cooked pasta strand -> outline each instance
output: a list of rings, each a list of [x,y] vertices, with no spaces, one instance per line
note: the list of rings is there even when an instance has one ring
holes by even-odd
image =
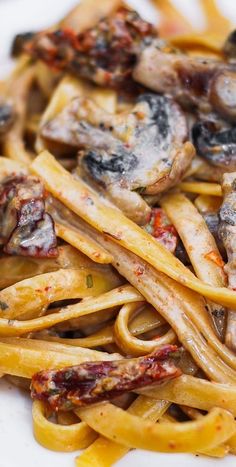
[[[143,297],[130,286],[124,286],[103,294],[99,293],[97,297],[91,297],[93,293],[89,292],[83,296],[87,299],[77,304],[68,306],[64,308],[61,308],[60,312],[51,314],[30,320],[23,321],[19,321],[11,319],[9,323],[9,319],[0,318],[0,336],[20,336],[32,331],[38,331],[55,325],[64,321],[73,319],[107,309],[108,317],[109,319],[109,311],[112,307],[121,305],[124,303],[143,301]],[[81,287],[79,294],[81,295]],[[78,275],[77,277],[77,283],[78,281]]]
[[[83,347],[88,348],[92,348],[96,347],[103,346],[114,343],[113,328],[112,324],[104,327],[100,330],[86,337],[78,338],[63,338],[52,335],[46,331],[40,331],[34,334],[34,338],[42,340],[60,343],[68,345]]]
[[[44,447],[55,451],[70,452],[85,448],[91,444],[96,438],[96,433],[84,422],[80,422],[66,426],[54,423],[48,420],[45,415],[45,407],[41,401],[34,401],[32,409],[33,428],[35,439]]]
[[[206,17],[206,29],[213,32],[218,31],[222,34],[222,36],[226,35],[231,30],[232,26],[232,25],[231,21],[224,16],[223,15],[220,11],[218,6],[217,5],[215,0],[201,0],[201,4]]]
[[[128,328],[128,323],[129,319],[132,314],[137,308],[137,303],[124,305],[120,310],[116,320],[114,328],[115,340],[120,349],[124,352],[135,356],[145,355],[145,354],[153,351],[157,346],[161,345],[174,343],[176,340],[176,336],[173,330],[171,329],[164,334],[164,335],[152,340],[142,340],[137,338],[132,335]]]
[[[229,447],[230,453],[234,454],[235,456],[236,454],[236,435],[234,434],[227,442],[227,443]]]
[[[36,340],[19,338],[5,338],[0,340],[0,371],[8,374],[27,378],[31,378],[35,373],[44,369],[49,369],[53,368],[58,369],[69,366],[77,365],[84,362],[107,360],[113,360],[121,357],[117,354],[110,354],[103,352],[60,344]]]
[[[226,276],[223,269],[224,264],[214,238],[210,232],[203,218],[190,200],[182,194],[170,194],[162,198],[161,204],[169,218],[177,230],[188,254],[197,277],[207,283],[217,287],[223,287],[227,285]],[[219,305],[210,303],[210,311],[211,317],[221,338],[223,339],[225,326],[225,310]],[[196,234],[198,240],[196,244]]]
[[[65,225],[57,223],[55,225],[56,231],[56,235],[61,238],[68,243],[73,246],[86,255],[95,262],[103,264],[107,264],[112,262],[112,256],[106,252],[103,248],[82,232],[77,229],[73,229],[73,227],[69,227]]]
[[[46,340],[54,342],[60,342],[65,344],[78,346],[83,347],[90,347],[104,346],[115,342],[114,336],[113,325],[107,325],[100,330],[86,337],[78,338],[62,338],[51,335],[48,331],[37,332],[34,337],[39,339]],[[159,327],[165,323],[165,320],[154,310],[149,309],[146,307],[130,322],[129,328],[131,335],[136,336],[142,334]],[[6,329],[6,331],[4,331],[4,335],[8,334]],[[0,321],[0,331],[1,329],[1,319]]]
[[[187,192],[200,194],[209,195],[220,197],[222,196],[222,190],[220,185],[215,183],[199,182],[183,182],[178,185],[178,186],[182,191]]]
[[[196,55],[202,56],[207,55],[216,57],[220,58],[222,55],[222,50],[225,38],[218,29],[213,32],[208,32],[204,35],[197,33],[187,33],[182,35],[178,35],[174,37],[171,37],[171,43],[175,46],[185,50],[191,55],[194,51]]]
[[[125,455],[129,450],[129,448],[101,436],[99,436],[97,440],[82,453],[83,454],[76,459],[76,467],[109,467],[112,465]],[[131,405],[127,411],[132,414],[154,422],[158,420],[169,407],[169,402],[163,401],[156,401],[150,398],[143,396],[139,396]]]
[[[225,311],[224,306],[236,311],[236,292],[227,288],[222,259],[216,244],[201,215],[190,200],[180,191],[200,195],[195,205],[207,205],[206,195],[217,200],[215,209],[218,210],[222,192],[219,182],[222,172],[206,173],[200,160],[185,174],[186,180],[177,186],[177,191],[155,200],[163,207],[183,242],[196,276],[147,232],[125,217],[123,213],[99,195],[79,178],[79,168],[75,177],[67,171],[74,169],[74,153],[67,157],[68,148],[42,137],[43,126],[58,114],[74,98],[79,96],[90,97],[101,108],[112,114],[120,111],[122,105],[116,91],[98,87],[84,81],[50,71],[42,64],[30,64],[28,58],[22,56],[9,82],[2,85],[3,93],[13,100],[18,117],[3,141],[3,152],[8,158],[0,158],[0,180],[11,174],[29,174],[28,168],[40,177],[53,197],[47,197],[48,208],[54,221],[57,237],[68,245],[58,246],[59,257],[51,260],[41,260],[34,258],[1,257],[0,304],[0,372],[9,374],[28,385],[33,374],[46,369],[59,369],[85,362],[120,359],[119,349],[126,356],[141,356],[153,351],[161,344],[179,341],[184,348],[183,367],[187,373],[191,366],[187,361],[193,359],[192,374],[196,374],[197,367],[212,381],[185,374],[167,383],[135,391],[138,395],[126,411],[107,402],[77,410],[73,416],[57,416],[57,424],[52,423],[47,407],[41,402],[33,402],[34,433],[38,442],[45,447],[58,451],[70,451],[87,448],[76,461],[76,467],[110,467],[134,447],[164,452],[192,452],[222,458],[230,451],[236,454],[236,356],[219,340],[216,330],[223,341],[224,323],[214,317]],[[229,32],[231,23],[218,11],[215,0],[201,1],[207,20],[207,34],[201,37],[195,35],[193,27],[169,0],[152,0],[161,14],[159,29],[160,35],[172,37],[172,44],[185,48],[191,56],[199,54],[222,58],[223,35]],[[58,25],[67,30],[83,31],[124,3],[120,0],[84,0]],[[39,125],[28,126],[26,119],[29,92],[34,79],[38,80],[42,96],[49,98],[47,108],[38,119]],[[180,424],[166,412],[172,403],[187,407],[186,412],[193,421]],[[46,150],[31,163],[32,155],[26,148],[24,134],[27,129],[27,138],[36,137],[36,151],[40,152],[47,147],[61,159],[61,165]],[[66,330],[82,332],[85,337],[70,338],[60,337]],[[82,300],[71,305],[50,307],[54,302],[72,299]],[[123,408],[134,399],[135,394],[119,402]],[[206,299],[214,319],[215,329],[207,313]],[[91,124],[100,124],[98,116],[91,113]],[[113,267],[130,283],[126,286]],[[109,353],[91,349],[103,346]],[[206,183],[189,178],[195,175]],[[204,417],[198,410],[209,412]]]
[[[223,269],[224,263],[220,255],[217,245],[204,220],[191,201],[187,197],[182,194],[171,194],[164,196],[161,200],[161,204],[169,218],[176,228],[186,249],[196,273],[199,278],[206,282],[216,286],[222,287],[226,285],[226,277]],[[212,260],[206,256],[210,251],[215,252],[215,260]],[[197,246],[196,243],[196,234],[198,239]]]
[[[204,379],[195,377],[190,375],[181,375],[180,377],[168,382],[164,385],[157,386],[154,388],[142,390],[138,392],[145,394],[150,397],[160,399],[165,399],[177,404],[184,405],[206,411],[208,411],[217,406],[229,411],[236,417],[236,385],[231,385],[220,383],[211,382]]]
[[[102,240],[101,234],[96,234],[96,238],[109,250],[111,249],[114,257],[114,265],[123,276],[139,290],[149,303],[151,303],[173,328],[177,335],[180,341],[191,354],[197,365],[201,367],[208,376],[215,381],[235,383],[235,370],[231,369],[236,367],[236,356],[224,345],[217,338],[211,325],[205,307],[205,303],[200,296],[179,284],[163,274],[158,272],[138,257],[124,249],[110,240]],[[136,275],[137,268],[142,268],[142,278]]]
[[[11,130],[6,135],[3,146],[3,151],[4,155],[16,161],[28,166],[32,159],[30,153],[25,149],[25,145],[23,139],[24,126],[27,108],[27,97],[31,86],[35,77],[35,68],[32,66],[27,67],[22,70],[22,74],[18,73],[10,82],[7,93],[13,102],[15,111],[17,115],[16,120]]]
[[[193,27],[183,15],[179,11],[174,5],[171,0],[152,0],[152,3],[156,6],[161,17],[158,26],[158,31],[160,35],[164,37],[168,37],[174,35],[183,34],[183,33],[192,31]]]
[[[177,259],[150,235],[127,218],[119,211],[102,202],[86,184],[80,180],[75,180],[72,175],[62,168],[50,154],[45,151],[38,156],[34,161],[31,167],[34,173],[41,177],[47,188],[55,197],[60,199],[64,204],[98,230],[102,232],[141,257],[160,271],[166,274],[173,279],[198,292],[215,302],[232,308],[236,308],[236,293],[225,288],[216,288],[204,283],[198,279]],[[88,201],[90,206],[89,211],[87,205]]]
[[[69,270],[61,269],[57,271],[40,275],[20,282],[5,289],[0,292],[0,316],[9,320],[16,318],[27,312],[38,311],[42,309],[46,309],[50,303],[60,300],[76,298],[81,298],[98,295],[120,285],[120,280],[115,275],[102,273],[91,269]],[[30,300],[34,298],[33,302]]]
[[[199,356],[199,349],[202,349],[201,361],[200,366],[202,365],[206,357],[211,355],[212,363],[208,362],[204,367],[207,374],[216,364],[216,355],[212,354],[211,349],[203,351],[206,343],[220,355],[221,359],[231,367],[236,369],[236,358],[233,352],[220,342],[217,338],[207,315],[205,307],[205,303],[200,296],[179,285],[170,278],[155,271],[141,259],[129,252],[112,239],[105,238],[98,232],[81,221],[86,232],[98,241],[105,248],[113,254],[114,258],[113,266],[139,290],[154,307],[158,309],[165,318],[168,321],[179,336],[178,332],[184,332],[180,340],[187,339],[185,345],[193,355],[194,360]],[[185,310],[188,316],[187,322],[185,321],[181,312],[179,317],[173,320],[173,302],[181,309],[185,303]],[[197,338],[204,339],[202,343],[199,342],[194,352],[196,332],[191,326],[196,326],[200,333]],[[162,304],[168,305],[168,300],[171,300],[168,307],[163,309]],[[219,381],[225,382],[223,378],[224,369]],[[157,284],[164,286],[164,289],[158,289]],[[187,338],[193,333],[193,340]],[[188,321],[188,328],[183,331]],[[178,322],[180,329],[175,328]],[[163,301],[159,300],[161,295]],[[164,296],[160,291],[164,291]],[[140,271],[142,273],[140,278]],[[155,290],[157,294],[155,297]]]
[[[219,458],[223,458],[229,451],[229,447],[224,444],[219,444],[219,445],[213,448],[205,450],[199,451],[199,455],[200,454],[211,457]],[[165,413],[160,419],[160,423],[174,423],[176,422],[175,418],[170,415]],[[196,420],[204,416],[200,414],[200,412],[198,417],[190,417],[191,419]]]
[[[220,198],[209,195],[199,195],[194,201],[194,205],[197,207],[198,211],[202,214],[213,213],[217,213],[220,208],[222,203],[222,199]]]
[[[60,23],[61,27],[65,28],[69,28],[74,30],[78,33],[83,31],[88,28],[92,27],[102,18],[109,15],[120,6],[124,3],[120,0],[99,0],[99,2],[96,0],[83,0],[73,9],[68,14]]]
[[[91,268],[102,272],[106,275],[108,273],[112,273],[112,269],[108,266],[99,266],[99,263],[95,263],[74,248],[69,245],[58,246],[58,257],[50,259],[14,256],[5,256],[0,259],[0,269],[1,273],[0,280],[0,290],[28,278],[46,273],[55,271],[59,269],[76,269]]]
[[[195,421],[179,423],[174,423],[156,424],[138,417],[110,404],[107,403],[100,406],[96,406],[76,411],[82,420],[87,422],[87,424],[104,436],[110,439],[125,445],[130,448],[139,448],[162,452],[194,452],[214,448],[231,437],[235,433],[236,427],[233,416],[228,412],[222,409],[215,408],[207,415],[202,419]]]

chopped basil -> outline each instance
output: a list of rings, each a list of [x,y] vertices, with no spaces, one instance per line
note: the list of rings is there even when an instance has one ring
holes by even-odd
[[[49,388],[48,391],[48,393],[50,397],[56,395],[60,394],[60,389],[58,388]]]
[[[176,359],[179,359],[182,355],[183,357],[183,351],[180,347],[178,350],[171,352],[169,352],[168,357]]]
[[[135,191],[140,194],[144,193],[146,189],[146,187],[142,187],[142,186],[137,188],[133,191]]]
[[[74,405],[72,401],[66,400],[63,404],[64,411],[65,410],[72,410],[74,407]]]
[[[0,309],[3,311],[9,308],[9,306],[7,305],[8,304],[2,301],[0,301]]]
[[[69,369],[65,372],[64,377],[66,381],[67,381],[71,379],[72,379],[72,378],[74,374],[74,373],[73,369]]]
[[[88,274],[90,275],[87,275],[86,280],[87,288],[92,288],[93,286],[93,278],[92,274]]]

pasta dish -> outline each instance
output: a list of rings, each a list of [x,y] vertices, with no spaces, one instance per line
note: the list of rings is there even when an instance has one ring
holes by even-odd
[[[158,25],[149,23],[127,4],[118,0],[82,0],[65,18],[44,31],[21,32],[14,38],[11,53],[16,63],[10,77],[0,82],[0,375],[27,392],[31,398],[34,436],[42,446],[55,451],[75,451],[76,467],[110,467],[134,448],[167,453],[183,452],[219,458],[236,452],[236,125],[236,29],[218,10],[214,0],[201,0],[207,22],[204,33],[200,33],[175,8],[169,0],[152,0],[160,17]]]

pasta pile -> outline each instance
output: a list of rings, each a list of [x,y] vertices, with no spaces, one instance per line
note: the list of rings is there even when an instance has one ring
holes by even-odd
[[[236,346],[235,331],[236,289],[228,280],[230,265],[225,268],[225,258],[205,219],[205,214],[217,215],[227,190],[220,178],[212,180],[211,165],[193,152],[192,146],[185,149],[191,160],[185,174],[161,194],[134,189],[153,211],[153,223],[143,228],[106,194],[106,188],[97,191],[77,163],[76,144],[62,141],[70,130],[76,139],[77,126],[68,126],[64,112],[71,103],[80,98],[78,111],[90,112],[88,98],[99,111],[118,125],[109,132],[119,132],[119,115],[125,112],[129,124],[135,96],[123,97],[121,90],[98,85],[51,67],[21,51],[11,76],[0,84],[0,186],[5,186],[10,177],[14,177],[18,198],[20,191],[18,184],[23,183],[25,205],[29,190],[33,191],[33,203],[40,203],[41,218],[32,221],[37,245],[41,244],[39,225],[50,246],[48,255],[43,255],[38,245],[38,254],[18,254],[16,239],[6,242],[4,234],[10,223],[10,208],[5,208],[5,192],[0,190],[0,272],[0,373],[14,384],[29,391],[31,379],[34,375],[47,370],[59,370],[92,362],[115,364],[127,359],[137,362],[161,349],[179,347],[178,360],[181,375],[160,384],[136,387],[111,400],[89,405],[79,405],[68,411],[53,411],[50,404],[39,398],[33,401],[33,429],[36,440],[47,449],[66,452],[84,450],[76,456],[76,467],[111,466],[133,448],[172,453],[185,452],[220,458],[236,452]],[[160,37],[168,40],[172,47],[180,47],[189,58],[199,56],[222,61],[222,47],[232,26],[219,12],[213,0],[201,1],[207,20],[206,31],[200,35],[168,0],[152,0],[160,15],[158,29]],[[100,19],[111,15],[122,3],[118,0],[84,0],[57,26],[80,34],[97,24]],[[25,217],[18,200],[12,207],[23,220],[19,227],[23,240],[21,247],[25,252]],[[51,131],[57,131],[57,117],[62,119],[58,138],[46,138],[45,128],[53,121]],[[1,119],[1,102],[7,103],[9,113]],[[176,242],[181,245],[186,261],[176,254]],[[120,140],[128,145],[128,136],[122,129]],[[42,183],[41,194],[35,193],[36,180]],[[136,117],[142,123],[144,116],[137,106]],[[100,117],[91,111],[90,125]],[[55,230],[55,238],[51,236],[50,218]]]

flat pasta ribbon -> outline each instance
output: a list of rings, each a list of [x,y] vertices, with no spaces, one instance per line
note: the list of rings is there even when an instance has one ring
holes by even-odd
[[[49,191],[69,208],[98,230],[114,239],[114,240],[139,256],[160,271],[166,274],[173,279],[192,289],[215,302],[236,309],[236,293],[226,288],[217,288],[204,283],[198,279],[176,258],[162,245],[159,243],[150,235],[122,214],[122,212],[109,206],[101,201],[98,197],[82,180],[74,179],[72,175],[63,168],[49,153],[45,151],[36,158],[31,166],[32,171],[41,177]]]

